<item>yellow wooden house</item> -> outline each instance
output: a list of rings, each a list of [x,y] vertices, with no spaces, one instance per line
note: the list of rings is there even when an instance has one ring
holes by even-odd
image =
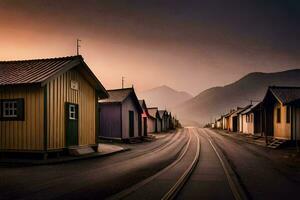
[[[98,117],[97,104],[99,98],[107,98],[108,94],[104,87],[90,69],[81,56],[73,56],[69,57],[16,61],[8,61],[0,62],[0,152],[23,152],[42,153],[45,155],[50,152],[57,152],[75,146],[97,146],[97,133],[99,128],[96,122],[96,118]]]
[[[264,113],[264,128],[266,136],[271,136],[279,139],[290,140],[300,140],[300,87],[283,87],[273,86],[269,87],[263,101]]]

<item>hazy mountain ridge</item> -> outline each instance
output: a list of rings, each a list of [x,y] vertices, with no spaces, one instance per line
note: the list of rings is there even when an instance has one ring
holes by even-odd
[[[138,97],[141,99],[145,99],[148,107],[153,107],[151,106],[159,107],[159,109],[166,109],[164,108],[170,109],[179,104],[193,98],[193,96],[186,92],[182,91],[178,91],[165,85],[164,85],[142,92],[138,93]]]
[[[290,70],[281,72],[269,73],[255,72],[247,75],[237,81],[225,86],[221,87],[214,87],[206,90],[202,92],[193,98],[189,100],[182,103],[174,109],[175,113],[184,121],[195,121],[199,123],[199,124],[203,124],[213,120],[221,115],[227,113],[231,109],[240,106],[248,105],[250,102],[250,100],[262,100],[268,87],[273,85],[282,86],[300,86],[300,69]]]

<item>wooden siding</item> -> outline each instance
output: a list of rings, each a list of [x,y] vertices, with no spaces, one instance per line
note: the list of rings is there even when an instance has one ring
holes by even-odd
[[[253,134],[254,134],[254,113],[249,113],[249,117],[248,128],[248,133]]]
[[[122,104],[122,130],[123,138],[125,139],[129,138],[129,111],[133,111],[134,113],[134,137],[139,137],[139,132],[138,123],[139,119],[138,119],[141,115],[139,114],[137,109],[134,103],[132,98],[129,96]]]
[[[154,133],[155,131],[155,125],[156,121],[155,123],[156,119],[150,118],[148,118],[147,123],[148,129],[148,133]]]
[[[254,115],[253,113],[250,113],[242,115],[242,132],[245,133],[250,134],[254,134]],[[250,120],[251,117],[252,121],[250,121],[248,121],[247,123],[247,115],[249,119]]]
[[[223,117],[222,119],[223,123],[222,121],[222,127],[224,130],[227,129],[227,121],[226,117]]]
[[[79,145],[91,145],[96,143],[95,126],[95,105],[96,97],[95,90],[80,74],[76,69],[73,69],[59,76],[47,83],[47,123],[48,127],[47,132],[47,146],[48,150],[58,149],[66,147],[65,118],[65,103],[67,102],[77,104],[79,105],[78,138]],[[79,88],[78,90],[71,89],[71,80],[78,82]]]
[[[117,138],[121,139],[122,138],[121,131],[121,104],[100,104],[100,137],[109,138]]]
[[[291,123],[287,123],[286,120],[286,113],[287,107],[282,105],[278,103],[274,106],[273,112],[274,112],[273,118],[274,128],[274,136],[275,138],[286,139],[291,139]],[[277,108],[280,108],[281,112],[281,118],[280,123],[277,123]]]
[[[157,132],[162,132],[162,125],[161,120],[157,119]]]
[[[24,114],[25,118],[24,121],[0,121],[0,150],[6,150],[29,151],[42,151],[44,147],[44,132],[43,123],[44,107],[43,88],[39,87],[30,87],[5,87],[0,88],[0,99],[7,99],[24,98]]]
[[[238,116],[238,124],[239,122],[238,132],[243,132],[243,116],[244,115],[240,114]]]
[[[293,107],[293,112],[292,119],[293,129],[292,133],[293,131],[292,138],[294,140],[300,140],[300,108],[298,107]]]

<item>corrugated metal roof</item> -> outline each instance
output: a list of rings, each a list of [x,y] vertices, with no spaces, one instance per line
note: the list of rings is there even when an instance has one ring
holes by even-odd
[[[131,88],[126,88],[122,89],[108,90],[107,91],[109,95],[109,98],[105,99],[99,100],[99,103],[122,103],[133,91],[133,89]]]
[[[283,104],[288,104],[292,102],[300,99],[300,87],[283,87],[273,86],[269,88],[269,89],[276,98]]]
[[[120,88],[122,89],[107,90],[108,94],[109,94],[109,98],[105,99],[102,99],[97,102],[102,103],[122,103],[127,97],[131,96],[135,104],[137,109],[142,113],[143,111],[142,107],[141,107],[138,99],[133,88]]]
[[[38,59],[30,60],[8,61],[0,61],[0,86],[16,85],[31,84],[43,84],[53,77],[59,74],[67,71],[73,68],[78,66],[82,66],[80,69],[82,74],[96,89],[96,90],[100,91],[99,96],[103,98],[107,98],[108,96],[106,90],[84,61],[81,55],[76,56],[62,57],[56,58]]]
[[[68,57],[55,58],[43,59],[30,60],[12,61],[0,61],[0,85],[10,85],[25,84],[40,83],[46,80],[54,75],[63,69],[67,65],[75,61],[79,61],[83,58],[80,56],[72,56]]]

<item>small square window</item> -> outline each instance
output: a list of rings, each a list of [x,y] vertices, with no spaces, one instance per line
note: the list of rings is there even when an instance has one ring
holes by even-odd
[[[13,117],[17,117],[17,102],[15,101],[4,101],[3,104],[3,117],[8,118]]]
[[[69,105],[69,119],[75,120],[76,118],[76,112],[75,105]]]

